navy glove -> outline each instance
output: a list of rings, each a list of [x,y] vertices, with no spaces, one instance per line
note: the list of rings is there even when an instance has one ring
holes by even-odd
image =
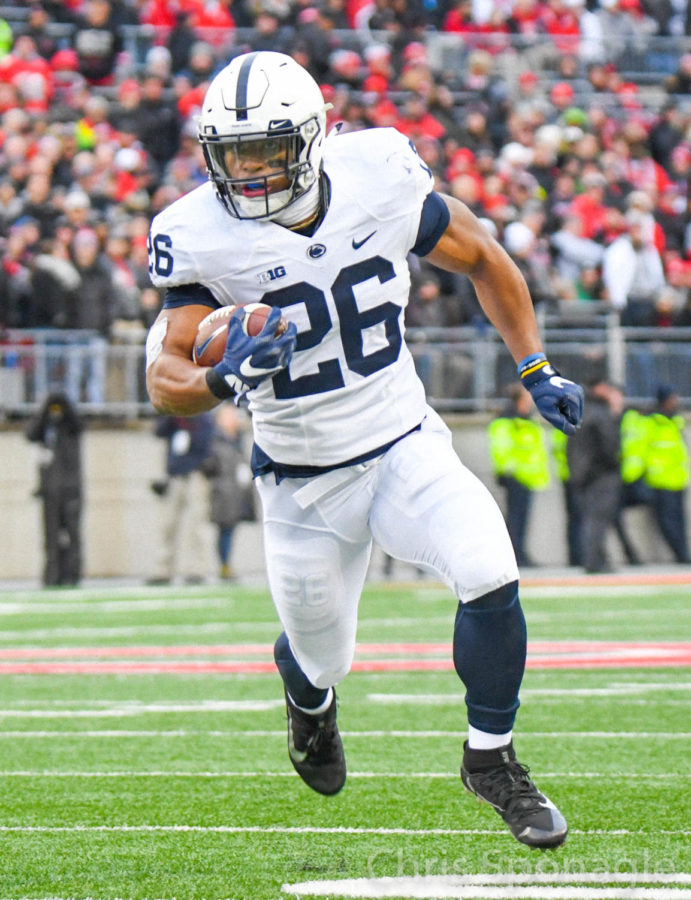
[[[523,386],[530,392],[538,410],[547,421],[567,435],[573,435],[580,426],[583,413],[584,393],[582,386],[562,377],[551,365],[541,352],[527,357],[518,365],[518,372]]]
[[[247,336],[242,326],[245,311],[241,309],[231,318],[228,328],[226,347],[222,360],[207,372],[207,383],[214,394],[219,397],[241,396],[249,390],[256,388],[262,381],[285,368],[290,362],[297,338],[297,329],[294,323],[289,323],[284,333],[275,338],[275,332],[281,317],[281,309],[275,306],[267,317],[261,332],[254,337]]]

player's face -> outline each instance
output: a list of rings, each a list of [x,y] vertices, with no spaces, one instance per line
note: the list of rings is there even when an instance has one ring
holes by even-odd
[[[267,139],[240,143],[226,149],[224,154],[225,168],[232,179],[238,179],[246,182],[241,189],[243,195],[249,197],[263,195],[265,189],[263,180],[266,179],[266,187],[270,193],[284,190],[291,185],[286,173],[288,162],[288,142],[283,138],[270,138]],[[259,180],[255,183],[250,180],[255,177]]]

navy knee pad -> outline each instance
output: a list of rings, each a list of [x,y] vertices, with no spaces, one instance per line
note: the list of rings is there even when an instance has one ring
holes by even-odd
[[[299,666],[291,650],[288,637],[283,631],[276,641],[274,647],[274,659],[285,686],[293,701],[298,706],[309,710],[317,708],[325,701],[328,690],[315,687],[307,678]]]
[[[489,733],[504,734],[512,729],[519,703],[518,694],[525,667],[527,638],[525,620],[518,596],[518,582],[514,581],[466,604],[460,603],[455,621],[453,651],[454,665],[467,690],[465,699],[468,710],[468,720],[473,727]]]

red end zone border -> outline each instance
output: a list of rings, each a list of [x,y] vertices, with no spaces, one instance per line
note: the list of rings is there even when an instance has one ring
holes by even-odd
[[[0,648],[0,675],[116,674],[121,675],[182,674],[252,674],[275,673],[271,645],[241,644],[237,645],[214,645]],[[528,644],[527,669],[631,668],[691,666],[691,642],[570,641],[535,641]],[[444,643],[364,643],[358,645],[352,672],[436,671],[452,670],[451,645]]]
[[[272,645],[260,644],[220,645],[182,645],[39,647],[0,648],[0,675],[116,674],[121,675],[194,674],[260,674],[276,672]],[[691,642],[571,641],[533,641],[528,644],[527,669],[565,669],[658,668],[691,666]],[[453,669],[450,643],[399,643],[358,643],[352,672],[441,671]],[[691,571],[631,574],[526,576],[520,579],[523,587],[662,585],[691,585]]]

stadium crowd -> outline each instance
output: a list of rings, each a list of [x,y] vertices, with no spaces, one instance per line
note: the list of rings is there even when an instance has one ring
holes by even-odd
[[[208,82],[233,56],[253,48],[291,53],[317,80],[330,104],[329,123],[355,129],[389,125],[408,135],[435,176],[437,188],[463,200],[506,247],[526,276],[534,301],[553,311],[592,301],[618,312],[624,325],[691,325],[691,227],[689,223],[689,185],[691,178],[691,11],[679,0],[268,0],[35,0],[3,4],[0,34],[0,332],[7,329],[86,329],[111,340],[126,333],[143,335],[162,304],[148,277],[147,238],[152,215],[208,178],[194,123]],[[461,325],[482,316],[468,281],[424,267],[415,273],[408,318],[409,326]],[[623,49],[647,78],[625,80]],[[656,36],[687,52],[653,52]]]

